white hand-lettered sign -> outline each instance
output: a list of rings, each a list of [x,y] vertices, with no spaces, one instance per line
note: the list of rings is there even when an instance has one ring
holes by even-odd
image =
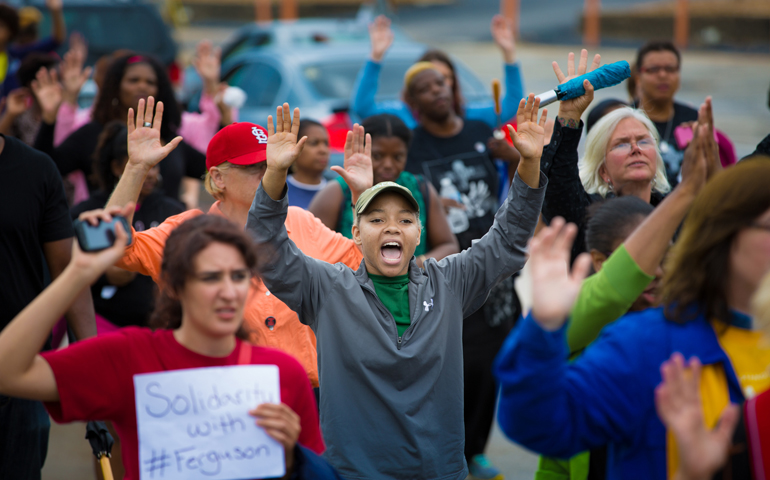
[[[285,474],[284,450],[281,444],[268,436],[247,412],[262,403],[280,403],[279,371],[276,365],[244,365],[238,366],[191,369],[136,375],[134,379],[139,447],[140,479],[191,480],[201,479],[230,480],[280,477]]]

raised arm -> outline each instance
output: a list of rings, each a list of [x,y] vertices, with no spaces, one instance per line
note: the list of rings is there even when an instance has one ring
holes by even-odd
[[[492,36],[496,44],[502,53],[504,64],[504,72],[505,94],[501,101],[501,117],[504,122],[516,116],[519,100],[524,97],[523,79],[519,64],[516,60],[516,47],[515,34],[512,23],[500,14],[493,16],[490,28]]]
[[[635,230],[626,240],[607,260],[600,271],[586,280],[572,312],[567,334],[570,351],[575,352],[586,347],[597,338],[604,327],[625,314],[654,278],[675,233],[707,178],[709,167],[706,151],[708,147],[707,136],[707,125],[696,126],[695,137],[686,150],[682,168],[683,180]]]
[[[564,324],[590,265],[590,257],[585,253],[578,257],[571,271],[569,266],[571,243],[578,229],[557,217],[549,227],[544,227],[530,243],[529,260],[532,278],[533,307],[531,312],[507,339],[496,359],[494,370],[501,387],[498,419],[503,432],[514,441],[541,454],[564,458],[633,434],[642,418],[639,414],[651,401],[644,386],[652,386],[654,372],[642,369],[639,362],[658,352],[647,343],[648,339],[638,337],[630,342],[622,342],[628,332],[605,336],[575,362],[568,364]]]
[[[83,86],[90,76],[92,71],[92,67],[84,67],[87,55],[87,46],[83,37],[75,31],[70,37],[70,47],[63,57],[59,67],[63,92],[63,101],[57,112],[54,134],[54,145],[60,145],[70,135],[85,123],[77,120],[78,97]]]
[[[300,321],[311,326],[315,323],[315,313],[327,297],[326,293],[340,273],[335,266],[306,256],[288,236],[285,224],[288,210],[288,201],[286,193],[286,179],[288,170],[302,150],[307,137],[297,140],[299,125],[299,109],[294,110],[293,120],[288,104],[277,107],[276,124],[273,124],[273,117],[269,115],[267,124],[268,140],[266,155],[267,168],[250,209],[246,226],[253,234],[258,245],[259,267],[263,282],[272,293],[298,314]]]
[[[545,109],[538,123],[538,102],[531,93],[528,100],[521,99],[517,116],[518,131],[511,132],[514,143],[522,157],[507,198],[496,214],[491,230],[468,249],[458,254],[447,257],[437,263],[437,267],[446,275],[451,287],[461,299],[465,313],[471,313],[483,304],[491,288],[523,267],[526,260],[526,246],[533,233],[537,223],[547,180],[540,172],[539,161],[543,146],[544,125],[547,113]]]
[[[73,249],[72,260],[60,275],[32,302],[13,319],[9,325],[0,332],[0,393],[10,396],[42,401],[59,401],[59,396],[53,372],[48,364],[38,353],[41,349],[54,325],[83,289],[87,289],[101,274],[121,256],[127,239],[126,233],[118,226],[116,230],[116,240],[113,246],[98,253],[84,254],[76,245]]]
[[[559,109],[550,143],[545,150],[541,164],[544,172],[549,177],[549,184],[543,209],[543,214],[546,220],[559,216],[578,226],[578,232],[573,247],[572,259],[585,250],[584,230],[585,226],[585,210],[591,201],[580,180],[578,166],[578,147],[582,130],[581,116],[593,100],[594,90],[590,82],[584,81],[586,92],[584,96],[560,102]],[[583,49],[576,69],[575,64],[574,53],[568,54],[567,73],[565,76],[555,60],[552,65],[559,84],[586,73],[589,69],[587,67],[588,51]],[[594,57],[590,71],[600,66],[601,57],[597,53]]]
[[[137,201],[144,181],[149,171],[169,154],[182,141],[182,137],[178,136],[166,145],[162,145],[160,138],[163,110],[163,103],[159,101],[156,108],[154,99],[151,95],[146,102],[140,98],[135,117],[133,107],[128,110],[128,152],[129,158],[123,173],[105,208],[120,206]],[[131,225],[134,212],[132,211],[127,215],[127,220]]]
[[[351,109],[353,113],[362,119],[380,113],[392,113],[397,114],[401,117],[409,113],[407,108],[400,101],[396,102],[401,108],[384,109],[374,101],[379,85],[379,79],[383,58],[393,41],[394,35],[390,27],[391,21],[386,17],[380,14],[369,27],[371,46],[371,54],[359,73],[354,86],[351,101]]]
[[[62,44],[66,39],[66,25],[63,13],[63,7],[62,0],[46,0],[46,6],[51,14],[52,30],[52,37],[58,44]]]

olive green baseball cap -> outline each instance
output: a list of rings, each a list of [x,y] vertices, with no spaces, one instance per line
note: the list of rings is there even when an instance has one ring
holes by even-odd
[[[363,213],[372,201],[380,194],[388,192],[393,192],[402,195],[410,204],[414,208],[415,212],[419,214],[419,205],[413,196],[409,189],[394,182],[386,181],[373,186],[368,189],[359,196],[355,206],[355,213],[356,217]]]

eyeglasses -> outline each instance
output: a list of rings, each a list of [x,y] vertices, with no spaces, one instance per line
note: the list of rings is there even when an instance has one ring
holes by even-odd
[[[641,149],[647,149],[655,147],[655,141],[650,137],[646,137],[648,138],[643,138],[635,142],[626,142],[618,144],[610,148],[611,152],[619,154],[626,154],[630,153],[633,149],[634,144]]]
[[[673,74],[678,72],[680,68],[679,66],[673,66],[668,65],[664,66],[657,66],[643,67],[639,69],[643,73],[648,73],[652,75],[658,74],[659,72],[663,71],[668,74]]]

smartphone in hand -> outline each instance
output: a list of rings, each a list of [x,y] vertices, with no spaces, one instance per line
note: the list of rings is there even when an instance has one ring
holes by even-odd
[[[80,249],[85,252],[94,252],[106,249],[110,247],[114,244],[116,238],[115,231],[115,224],[120,222],[128,237],[128,244],[132,242],[131,228],[125,218],[118,215],[114,215],[111,222],[99,222],[98,226],[93,226],[86,221],[76,220],[73,225]]]

